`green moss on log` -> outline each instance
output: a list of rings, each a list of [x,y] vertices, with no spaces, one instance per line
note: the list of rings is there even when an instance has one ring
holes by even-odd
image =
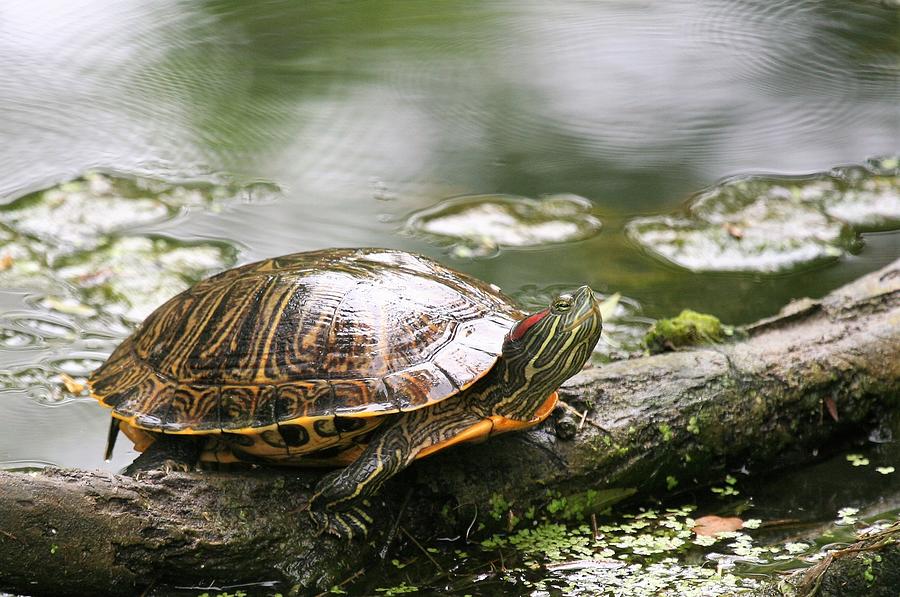
[[[658,320],[645,336],[644,341],[651,354],[655,354],[679,348],[721,342],[733,333],[733,328],[724,325],[715,316],[685,309],[675,318]]]

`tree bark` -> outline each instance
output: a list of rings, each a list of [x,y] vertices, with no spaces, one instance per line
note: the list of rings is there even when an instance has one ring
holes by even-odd
[[[319,471],[260,468],[251,471],[153,474],[141,479],[78,470],[45,470],[35,474],[0,472],[0,589],[32,594],[134,593],[150,586],[226,584],[273,581],[281,592],[322,590],[354,574],[375,558],[399,524],[423,536],[469,524],[480,508],[482,522],[492,502],[516,513],[560,495],[569,496],[569,504],[587,508],[585,497],[662,491],[676,481],[680,490],[716,481],[732,466],[760,470],[810,460],[813,451],[833,444],[838,437],[862,433],[896,405],[900,389],[900,260],[818,300],[795,301],[778,315],[745,328],[748,337],[731,344],[622,361],[582,371],[560,390],[567,405],[539,428],[441,452],[416,464],[388,485],[375,505],[376,522],[367,540],[347,544],[319,534],[303,510]]]

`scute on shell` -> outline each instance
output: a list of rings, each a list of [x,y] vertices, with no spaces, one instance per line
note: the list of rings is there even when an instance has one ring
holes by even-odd
[[[421,408],[451,396],[483,376],[497,361],[506,332],[521,314],[508,298],[491,286],[418,255],[382,249],[337,249],[288,255],[237,267],[202,281],[158,307],[88,380],[92,393],[118,417],[141,429],[179,433],[251,432],[302,419],[339,416],[366,417]]]

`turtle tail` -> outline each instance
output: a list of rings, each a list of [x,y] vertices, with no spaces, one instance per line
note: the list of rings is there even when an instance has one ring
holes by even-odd
[[[111,422],[109,430],[105,455],[104,459],[108,462],[111,460],[116,441],[120,430],[119,421],[116,417],[111,417]]]

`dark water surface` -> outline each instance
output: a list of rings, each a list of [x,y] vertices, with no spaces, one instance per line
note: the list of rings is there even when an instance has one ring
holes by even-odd
[[[770,314],[794,296],[819,295],[900,255],[900,237],[895,231],[866,234],[861,252],[814,270],[783,275],[697,274],[661,263],[626,238],[622,227],[632,217],[665,213],[723,177],[752,173],[805,174],[896,152],[900,135],[897,6],[890,2],[703,0],[692,1],[414,2],[66,1],[7,1],[0,5],[0,204],[96,170],[178,181],[222,176],[241,184],[268,181],[283,189],[278,200],[187,211],[131,230],[189,241],[215,239],[234,244],[239,261],[328,246],[375,245],[420,251],[518,294],[586,282],[602,292],[621,292],[653,318],[691,306],[737,324]],[[66,358],[101,359],[125,329],[107,330],[106,339],[55,320],[34,300],[35,288],[0,287],[0,313],[47,322],[32,346],[0,345],[0,379],[16,379],[0,387],[0,467],[56,465],[119,468],[134,455],[121,447],[113,464],[100,462],[108,415],[89,400],[48,400],[26,382],[29,368],[52,373],[66,370]],[[503,249],[492,259],[457,260],[426,241],[399,233],[408,215],[450,196],[493,193],[528,196],[568,192],[591,200],[604,229],[588,240],[528,249]]]

